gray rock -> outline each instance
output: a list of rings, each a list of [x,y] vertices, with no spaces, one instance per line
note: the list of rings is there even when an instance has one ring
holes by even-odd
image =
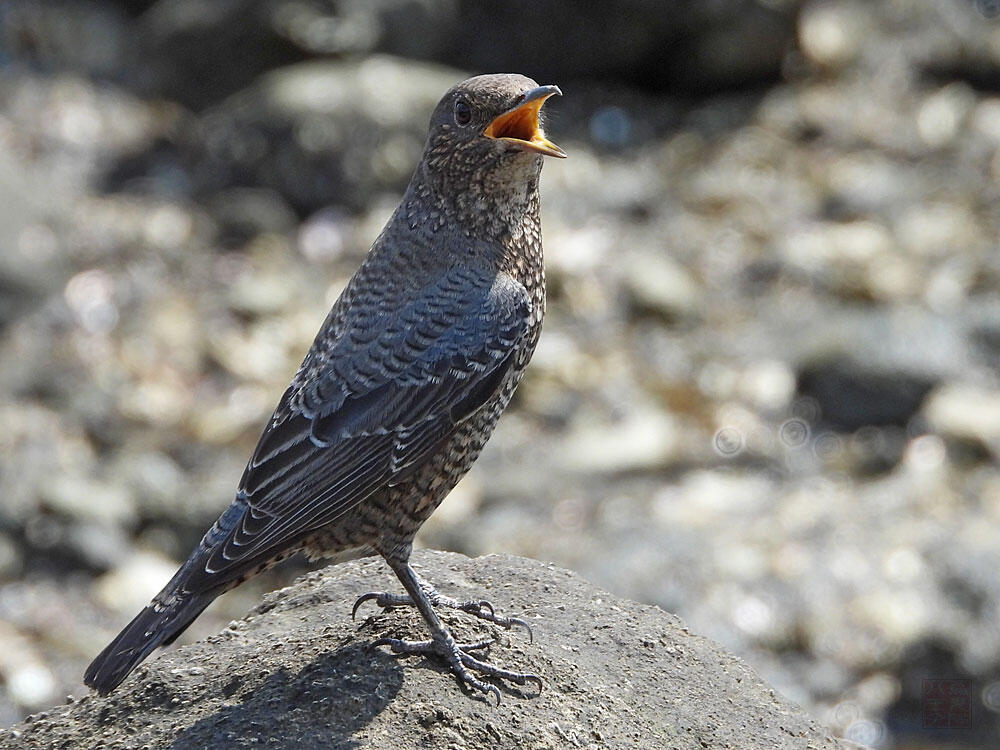
[[[824,420],[838,429],[852,431],[868,425],[895,425],[903,427],[917,414],[925,397],[934,385],[933,381],[925,376],[911,375],[902,371],[880,371],[846,359],[833,359],[805,366],[799,373],[799,390],[801,395],[815,399]]]
[[[483,71],[521,69],[555,80],[596,76],[653,89],[725,89],[777,78],[785,54],[795,37],[796,11],[803,0],[733,0],[717,4],[686,0],[666,4],[655,0],[613,0],[597,5],[518,1],[499,5],[457,0],[380,0],[364,3],[331,1],[219,0],[207,8],[196,0],[160,0],[135,19],[122,19],[120,12],[75,13],[74,25],[60,21],[60,14],[35,10],[38,3],[20,2],[11,26],[29,39],[39,37],[49,42],[38,51],[23,43],[14,48],[45,63],[99,71],[116,65],[126,68],[128,84],[149,95],[167,97],[199,110],[241,89],[268,70],[315,55],[347,57],[379,52],[434,60]],[[100,55],[88,45],[72,45],[72,29],[88,21],[87,32],[101,32]]]
[[[304,748],[416,747],[493,748],[617,747],[726,748],[846,748],[858,746],[833,738],[792,703],[770,690],[747,666],[706,639],[688,632],[678,619],[657,608],[618,599],[591,586],[573,573],[540,562],[508,556],[471,559],[459,555],[427,551],[414,555],[420,571],[452,595],[489,597],[500,610],[524,614],[535,630],[534,643],[516,633],[504,634],[490,654],[496,663],[535,671],[544,677],[547,688],[540,694],[508,688],[499,708],[463,695],[446,669],[421,659],[399,659],[369,645],[380,636],[423,637],[419,616],[409,611],[375,614],[359,626],[347,617],[352,599],[372,588],[395,587],[383,566],[375,560],[353,562],[307,575],[292,586],[269,595],[263,603],[218,635],[152,660],[108,699],[89,696],[36,716],[0,734],[4,748],[100,745],[104,747],[241,747],[260,744]],[[448,614],[446,618],[461,639],[489,636],[491,628]]]
[[[250,178],[253,183],[277,192],[294,209],[308,214],[332,203],[361,211],[381,191],[403,189],[423,148],[428,114],[441,94],[462,77],[461,73],[434,65],[378,56],[355,62],[315,61],[285,67],[264,75],[252,85],[201,115],[180,141],[178,157],[190,172],[195,192],[209,195]]]
[[[699,285],[681,265],[674,262],[665,255],[654,255],[650,253],[640,258],[638,262],[624,263],[625,286],[636,312],[661,317],[668,322],[694,314],[702,302]]]
[[[1000,455],[1000,391],[995,389],[979,388],[970,385],[948,384],[935,391],[929,399],[924,411],[930,425],[935,431],[948,436],[979,443],[995,455]]]

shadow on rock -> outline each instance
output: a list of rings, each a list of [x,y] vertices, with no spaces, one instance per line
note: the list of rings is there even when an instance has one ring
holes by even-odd
[[[363,646],[349,645],[320,656],[295,675],[281,668],[256,686],[244,685],[244,679],[236,675],[224,688],[225,692],[243,693],[244,702],[227,706],[201,719],[179,734],[170,746],[174,750],[196,747],[234,747],[277,739],[284,743],[294,742],[301,748],[317,747],[343,749],[360,747],[359,743],[351,737],[365,727],[390,703],[401,687],[403,676],[402,670],[393,657]]]

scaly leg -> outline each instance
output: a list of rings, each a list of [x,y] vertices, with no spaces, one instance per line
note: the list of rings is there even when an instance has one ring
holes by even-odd
[[[444,606],[453,606],[509,628],[511,624],[526,624],[516,618],[503,618],[495,615],[491,606],[486,602],[462,602],[437,595],[431,586],[420,579],[408,562],[386,559],[408,593],[408,597],[381,593],[367,594],[359,598],[354,607],[355,612],[361,603],[373,599],[381,606],[416,606],[431,631],[431,639],[426,641],[409,641],[392,638],[382,638],[375,642],[374,646],[387,645],[394,654],[432,654],[444,659],[460,682],[487,695],[495,695],[498,706],[501,699],[501,692],[495,685],[481,681],[473,671],[491,678],[505,680],[521,686],[531,682],[537,684],[540,692],[543,685],[541,678],[533,674],[516,672],[496,667],[473,656],[468,652],[488,647],[493,641],[487,641],[471,644],[458,644],[434,611],[434,598]]]
[[[469,600],[463,601],[440,594],[434,587],[410,568],[420,588],[433,607],[442,606],[466,612],[486,621],[496,624],[508,630],[515,625],[525,629],[529,637],[529,641],[533,641],[533,635],[530,625],[522,618],[498,615],[490,602],[486,600]],[[416,606],[411,596],[383,592],[369,592],[357,598],[352,609],[352,620],[361,605],[369,601],[374,601],[376,605],[384,609],[405,606]]]

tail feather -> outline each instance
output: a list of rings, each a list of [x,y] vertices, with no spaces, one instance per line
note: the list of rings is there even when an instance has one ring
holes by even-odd
[[[144,608],[94,660],[85,672],[84,682],[102,695],[107,695],[125,679],[153,650],[176,639],[211,602],[219,592],[197,594],[183,594],[167,605],[151,604]]]
[[[237,499],[222,515],[206,534],[199,545],[152,602],[139,613],[91,663],[84,675],[84,682],[105,696],[116,687],[157,647],[172,643],[216,597],[241,581],[242,569],[236,568],[223,577],[207,570],[206,561],[216,546],[224,542],[246,513],[248,507],[245,501]]]

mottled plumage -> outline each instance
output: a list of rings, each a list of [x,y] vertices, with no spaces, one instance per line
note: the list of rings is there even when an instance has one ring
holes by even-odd
[[[433,652],[445,658],[463,682],[500,698],[495,686],[479,681],[468,669],[523,684],[538,677],[497,669],[468,655],[472,647],[458,647],[433,612],[433,605],[453,606],[507,627],[524,622],[496,615],[486,602],[458,602],[442,596],[417,577],[408,564],[414,534],[478,456],[515,389],[538,340],[545,302],[538,194],[542,154],[565,155],[542,135],[537,118],[542,102],[557,91],[515,74],[472,78],[449,90],[434,111],[426,150],[401,203],[328,316],[261,437],[245,471],[235,498],[166,587],[91,664],[84,679],[103,694],[115,688],[155,647],[172,642],[215,597],[277,561],[302,549],[314,556],[382,555],[403,583],[408,595],[374,594],[361,597],[387,607],[414,603],[427,621],[433,638],[426,642],[385,641],[396,653]]]

